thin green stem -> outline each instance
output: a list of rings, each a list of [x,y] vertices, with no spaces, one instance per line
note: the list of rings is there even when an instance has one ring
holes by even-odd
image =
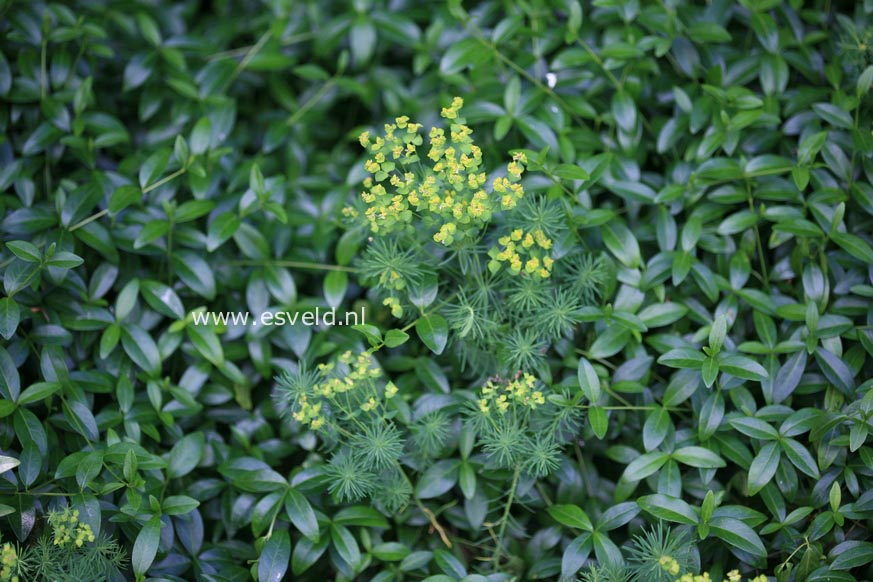
[[[48,39],[45,30],[43,30],[41,48],[40,90],[41,94],[41,99],[45,99],[47,95],[48,87],[47,62],[47,53]]]
[[[511,508],[515,495],[515,491],[518,484],[521,472],[521,467],[519,464],[515,469],[507,500],[501,519],[500,526],[498,532],[496,548],[492,557],[492,566],[495,571],[499,568],[500,559],[503,551],[504,538]]]
[[[761,270],[761,274],[765,288],[769,290],[769,277],[764,252],[762,240],[757,222],[755,222],[754,229],[758,258]],[[751,185],[747,179],[746,184],[748,205],[751,212],[755,213],[755,207],[754,200],[751,189]]]
[[[143,194],[145,194],[165,184],[179,176],[185,173],[187,168],[183,167],[162,179],[147,187],[142,190]],[[108,214],[108,208],[100,211],[86,218],[69,228],[69,232],[72,232]]]
[[[269,265],[273,266],[315,270],[338,271],[353,273],[360,272],[357,268],[346,266],[315,263],[300,261],[273,259],[261,260],[245,260],[238,260],[230,261],[229,264],[233,266],[264,266]]]
[[[577,43],[587,52],[592,59],[602,70],[617,91],[623,90],[623,84],[605,65],[603,61],[600,57],[589,44],[581,39],[577,39]]]
[[[142,191],[144,195],[158,188],[171,181],[177,177],[185,173],[187,169],[185,166],[181,168],[158,181],[146,187]]]
[[[321,88],[314,94],[296,111],[289,117],[286,123],[289,126],[294,126],[325,94],[332,88],[341,72],[338,71],[336,74],[323,84]]]
[[[534,85],[538,89],[551,97],[557,101],[568,115],[573,119],[575,123],[581,127],[587,127],[585,121],[575,114],[567,102],[553,90],[501,52],[497,46],[486,38],[480,29],[468,21],[464,21],[464,26],[483,46],[487,48],[502,62],[511,68]]]
[[[438,522],[434,513],[428,508],[413,494],[413,499],[416,505],[429,520],[433,528],[438,534],[446,547],[450,549],[452,548],[452,543],[445,531],[445,530]],[[395,460],[395,464],[397,469],[409,486],[410,490],[414,490],[414,486],[399,461]]]
[[[258,40],[255,45],[251,46],[245,54],[226,83],[226,87],[229,87],[233,82],[246,68],[260,51],[272,35],[272,29],[268,29]]]

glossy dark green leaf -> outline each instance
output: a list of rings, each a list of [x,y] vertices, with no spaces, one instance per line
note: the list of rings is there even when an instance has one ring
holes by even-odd
[[[278,582],[283,579],[287,571],[291,554],[291,541],[287,531],[281,530],[277,530],[269,537],[260,553],[258,563],[258,580],[266,582]]]
[[[131,565],[135,574],[143,574],[148,571],[156,556],[160,540],[161,529],[162,525],[159,516],[154,516],[147,521],[137,535],[131,554]]]

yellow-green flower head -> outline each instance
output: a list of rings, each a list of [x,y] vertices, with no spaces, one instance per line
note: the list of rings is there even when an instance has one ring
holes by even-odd
[[[463,106],[463,99],[459,97],[455,97],[450,107],[442,109],[441,116],[447,119],[456,119],[460,110]]]
[[[14,573],[18,570],[19,564],[19,559],[16,548],[11,543],[4,543],[0,552],[0,581],[7,582],[19,582],[19,577]]]
[[[403,308],[400,303],[395,297],[389,297],[383,300],[383,305],[387,306],[390,308],[392,315],[396,318],[401,318],[404,312]]]

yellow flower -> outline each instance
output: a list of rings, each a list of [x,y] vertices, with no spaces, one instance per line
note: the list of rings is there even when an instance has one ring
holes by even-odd
[[[532,233],[527,233],[524,238],[522,242],[522,246],[527,249],[528,248],[532,247],[534,244],[534,237],[530,234]]]
[[[659,563],[664,571],[665,571],[672,575],[678,575],[680,567],[678,562],[672,557],[668,555],[664,555],[659,559]],[[686,582],[683,576],[682,582]],[[696,582],[691,580],[686,581],[689,582]]]
[[[385,390],[385,395],[386,399],[391,399],[397,394],[398,390],[397,386],[393,382],[389,381],[386,385]]]
[[[390,308],[392,315],[396,318],[402,317],[404,312],[403,308],[397,299],[393,297],[389,297],[383,300],[383,305],[387,306]]]
[[[377,402],[374,397],[370,397],[368,401],[360,405],[361,410],[368,412],[373,410],[377,407]]]
[[[539,259],[535,257],[530,259],[529,259],[525,265],[525,272],[532,273],[538,269],[540,265]]]
[[[359,139],[360,144],[365,147],[370,144],[369,137],[369,131],[365,131],[360,134]]]

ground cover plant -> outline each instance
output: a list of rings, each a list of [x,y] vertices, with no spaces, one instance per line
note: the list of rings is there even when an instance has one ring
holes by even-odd
[[[696,582],[873,581],[873,381],[873,2],[554,0],[425,3],[402,0],[300,1],[285,0],[37,2],[0,1],[0,476],[0,580],[250,580]],[[365,314],[355,325],[256,325],[263,313],[301,314],[317,309]],[[248,323],[201,318],[230,311],[250,314]]]

